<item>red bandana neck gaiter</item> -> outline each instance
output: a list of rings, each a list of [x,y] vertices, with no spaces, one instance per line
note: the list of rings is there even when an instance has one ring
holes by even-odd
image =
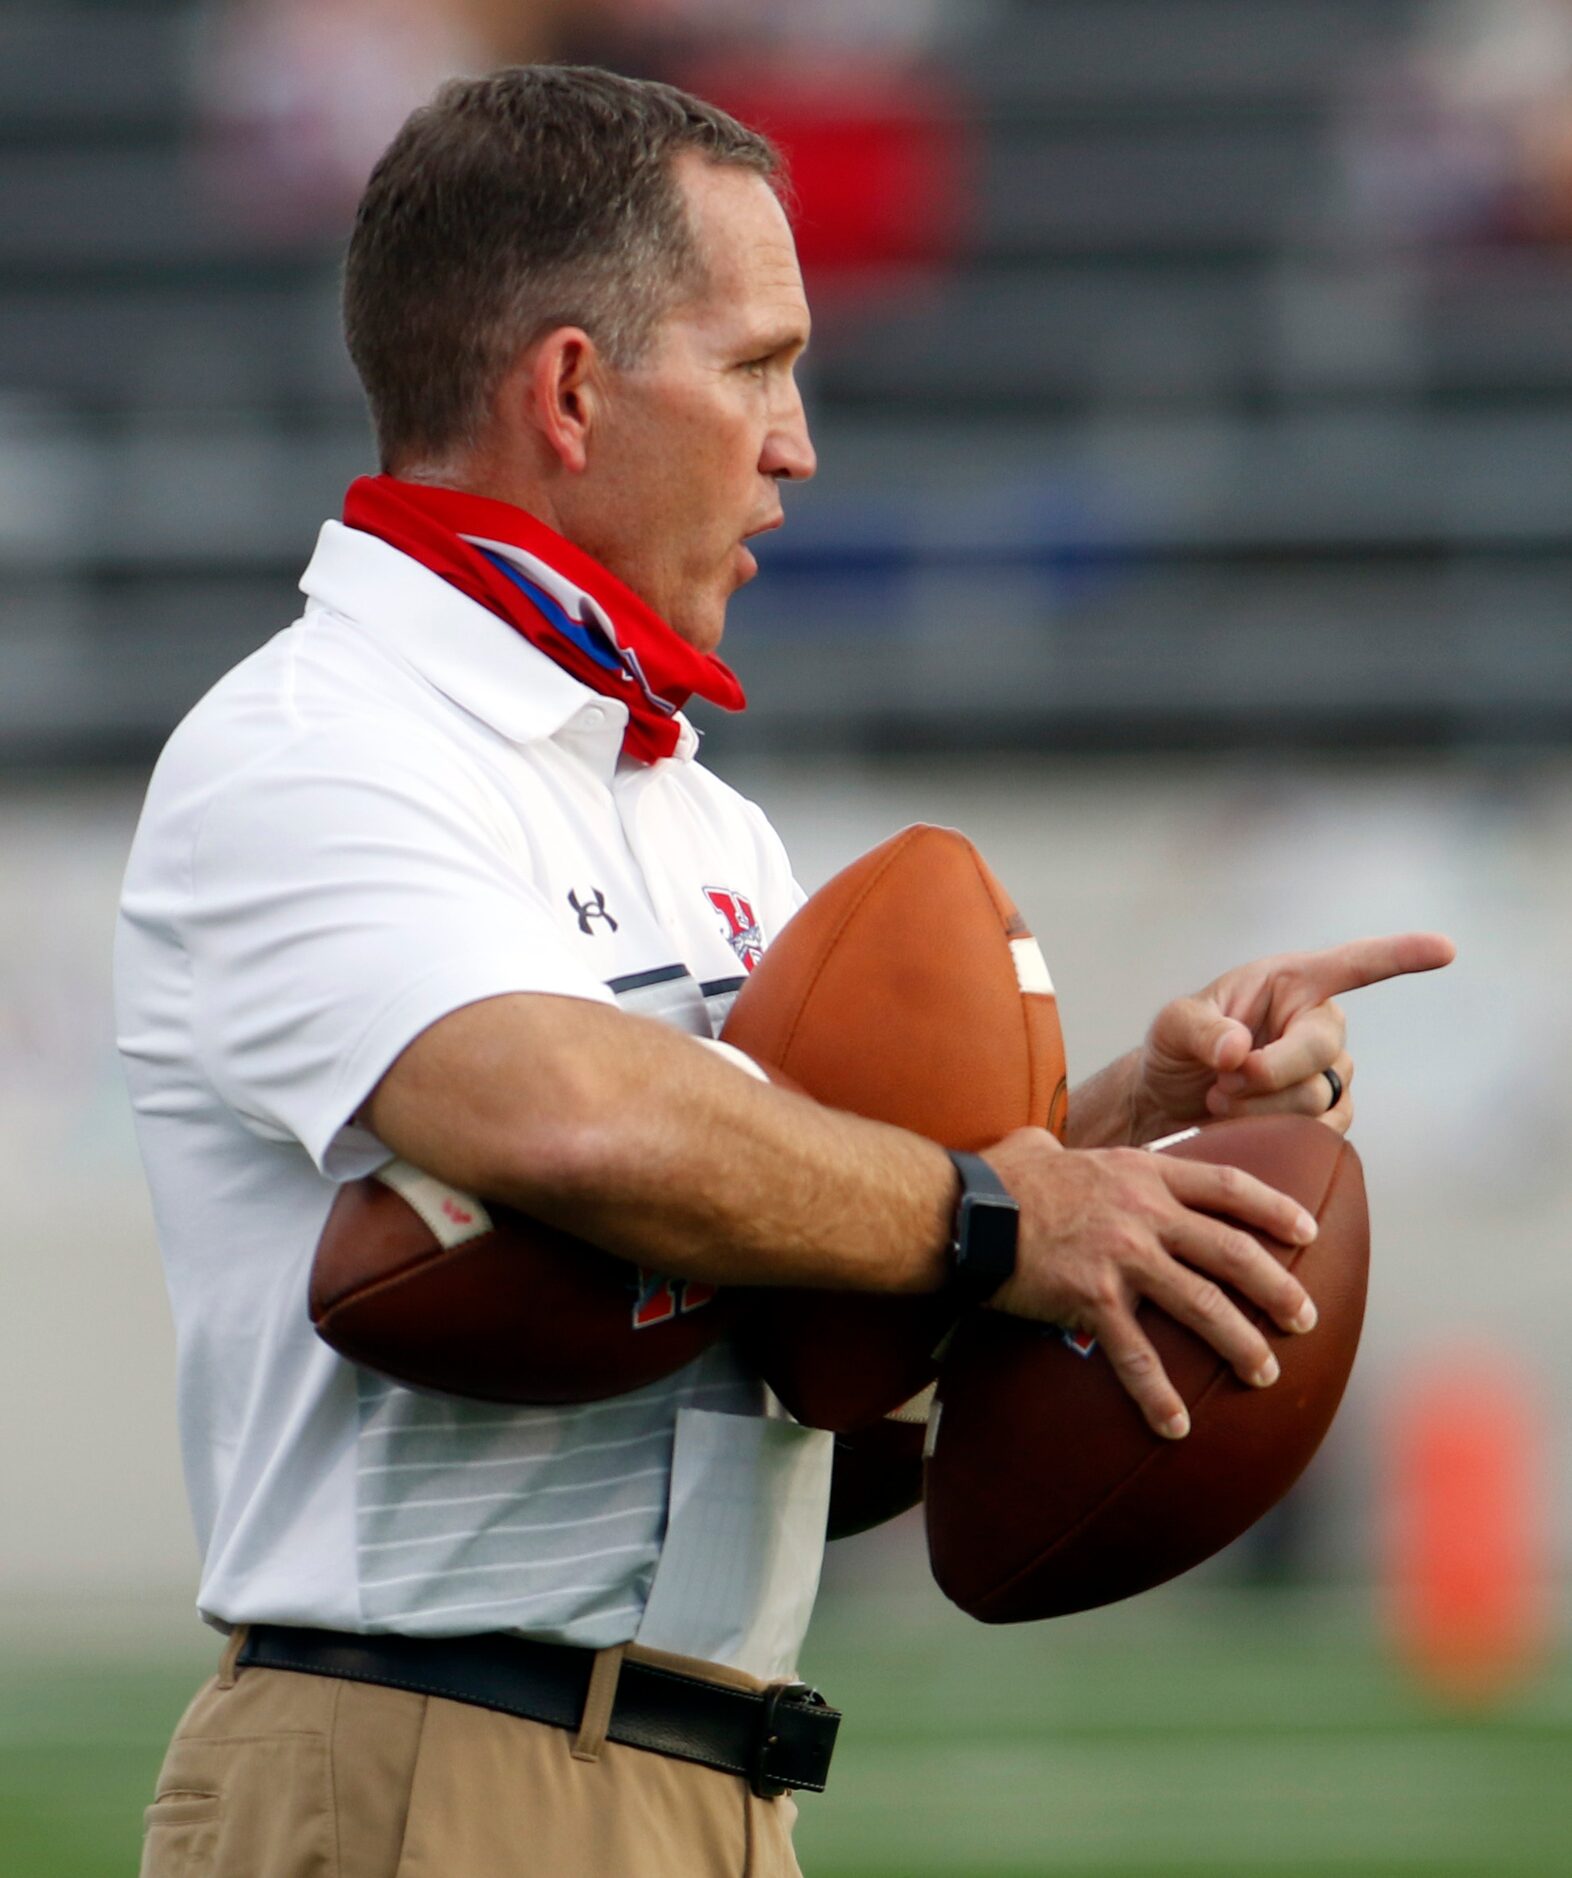
[[[689,646],[647,603],[581,550],[523,510],[499,501],[380,475],[357,479],[346,494],[344,524],[375,536],[417,561],[513,626],[524,638],[583,684],[626,705],[630,714],[623,745],[625,753],[649,764],[675,753],[681,735],[675,714],[696,694],[728,710],[741,711],[747,702],[740,684],[726,664]],[[572,621],[552,596],[498,556],[476,546],[468,537],[515,547],[539,559],[594,600],[612,626],[614,641],[594,621]]]

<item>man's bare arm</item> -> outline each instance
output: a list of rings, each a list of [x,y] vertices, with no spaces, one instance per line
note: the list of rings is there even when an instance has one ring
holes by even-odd
[[[763,1084],[671,1027],[581,999],[515,994],[454,1011],[416,1039],[387,1072],[371,1098],[368,1119],[376,1135],[404,1158],[460,1188],[506,1202],[611,1250],[674,1275],[737,1284],[793,1284],[899,1292],[938,1288],[957,1180],[943,1149],[907,1131],[821,1107],[807,1098]]]
[[[747,1285],[791,1284],[897,1293],[941,1286],[957,1179],[944,1151],[922,1138],[759,1083],[671,1028],[586,1001],[520,994],[482,1002],[444,1017],[408,1047],[372,1094],[367,1120],[393,1151],[454,1185],[506,1202],[620,1254],[676,1275]],[[1292,1242],[1313,1237],[1314,1224],[1291,1199],[1236,1171],[1129,1152],[1065,1152],[1045,1130],[1023,1129],[988,1151],[1023,1207],[1019,1270],[997,1302],[1016,1314],[1088,1327],[1114,1354],[1121,1379],[1159,1433],[1183,1433],[1182,1404],[1133,1323],[1143,1297],[1191,1324],[1251,1382],[1268,1383],[1274,1371],[1265,1337],[1219,1289],[1224,1279],[1290,1329],[1314,1320],[1301,1286],[1248,1234],[1215,1213]]]

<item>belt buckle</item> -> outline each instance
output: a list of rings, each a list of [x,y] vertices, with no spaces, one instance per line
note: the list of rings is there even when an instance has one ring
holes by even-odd
[[[766,1771],[766,1763],[771,1749],[779,1745],[777,1714],[783,1701],[790,1701],[812,1708],[823,1708],[829,1706],[821,1693],[803,1681],[775,1684],[764,1693],[762,1711],[751,1751],[748,1777],[751,1791],[760,1798],[774,1798],[792,1790],[790,1782],[773,1777]]]

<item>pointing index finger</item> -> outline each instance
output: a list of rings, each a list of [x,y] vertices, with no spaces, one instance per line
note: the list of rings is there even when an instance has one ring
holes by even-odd
[[[1305,956],[1301,964],[1301,975],[1324,999],[1407,974],[1438,970],[1451,963],[1457,952],[1454,943],[1444,934],[1417,932],[1358,939]]]

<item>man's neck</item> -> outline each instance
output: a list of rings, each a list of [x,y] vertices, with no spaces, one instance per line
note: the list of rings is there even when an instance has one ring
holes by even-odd
[[[462,494],[500,502],[519,509],[559,534],[569,538],[560,510],[549,489],[536,478],[526,477],[479,454],[460,461],[402,464],[385,472],[398,480],[419,485],[449,489]]]

